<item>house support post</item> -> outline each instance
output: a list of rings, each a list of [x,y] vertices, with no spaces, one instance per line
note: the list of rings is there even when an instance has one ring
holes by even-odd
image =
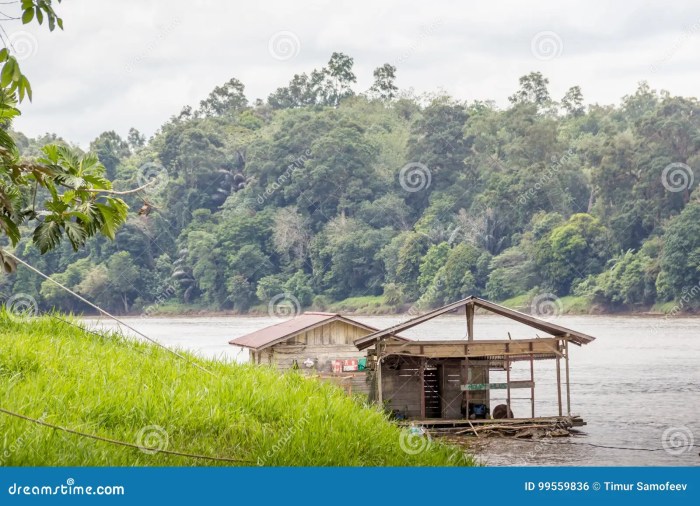
[[[467,323],[467,340],[472,341],[474,337],[473,323],[474,321],[474,307],[473,303],[467,303],[466,307],[465,307]]]
[[[510,360],[506,357],[509,355],[506,355],[505,363],[506,371],[507,403],[506,401],[507,407],[506,418],[510,418],[511,406],[511,396],[510,373]],[[509,345],[510,344],[506,343],[506,353],[509,353]]]
[[[567,415],[571,417],[570,387],[570,382],[569,359],[569,344],[568,339],[564,339],[565,347],[565,370],[566,392]]]
[[[469,385],[471,382],[471,372],[469,366],[469,357],[465,356],[465,372],[466,382],[465,380],[466,389],[464,393],[465,401],[465,419],[469,420],[469,402],[470,394]]]
[[[425,369],[426,361],[425,357],[421,357],[420,362],[419,371],[421,392],[420,397],[420,405],[421,419],[426,419],[426,410],[425,387]]]
[[[533,346],[531,342],[529,346],[530,350],[530,371],[531,393],[531,417],[535,419],[535,399],[534,376],[534,361]]]
[[[556,368],[557,388],[558,410],[559,416],[562,416],[563,412],[562,407],[562,402],[561,379],[561,373],[560,358],[558,354],[556,360]],[[561,345],[558,345],[559,351],[561,351]]]
[[[377,340],[376,346],[377,364],[376,378],[377,384],[377,401],[379,405],[383,407],[382,377],[382,367],[381,344],[381,340]]]

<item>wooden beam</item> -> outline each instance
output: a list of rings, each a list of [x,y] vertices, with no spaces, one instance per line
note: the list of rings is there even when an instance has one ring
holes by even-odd
[[[384,350],[387,355],[395,354],[404,355],[425,356],[431,358],[459,358],[467,356],[476,357],[515,355],[530,355],[535,354],[563,356],[558,349],[559,338],[542,338],[529,340],[502,340],[444,341],[435,342],[429,341],[419,341],[403,343],[389,341],[384,344]]]
[[[570,382],[569,359],[569,352],[568,339],[564,339],[565,355],[565,368],[566,390],[567,415],[570,415],[571,411],[570,392]]]
[[[381,344],[381,340],[378,340],[375,347],[377,358],[377,369],[376,373],[377,389],[377,401],[379,406],[383,407],[382,374],[382,367]]]
[[[467,298],[460,300],[411,319],[407,321],[382,330],[380,330],[356,340],[355,344],[358,348],[363,349],[363,345],[368,342],[409,329],[424,322],[451,311],[465,305],[475,297],[471,296]]]
[[[426,418],[426,411],[425,388],[425,366],[426,360],[425,358],[421,358],[419,369],[420,381],[420,404],[421,418]]]
[[[561,380],[561,376],[560,359],[558,355],[556,358],[556,370],[557,388],[558,410],[559,416],[562,416],[562,401]]]
[[[474,320],[474,307],[473,303],[468,303],[465,307],[466,312],[467,326],[467,339],[471,342],[474,338],[474,330],[473,326]]]
[[[466,376],[466,380],[465,384],[468,384],[471,380],[471,372],[469,368],[469,358],[465,356]],[[465,416],[466,419],[469,420],[469,405],[470,395],[468,390],[466,390],[465,395],[466,399],[465,400],[466,405]]]
[[[510,362],[506,360],[506,371],[507,387],[506,391],[507,397],[507,402],[506,402],[508,409],[506,416],[507,419],[511,410],[511,400],[510,377]]]
[[[534,377],[534,355],[530,354],[530,380],[532,384],[531,389],[531,417],[535,419],[535,400]],[[532,351],[532,344],[530,347]]]
[[[508,387],[512,388],[534,388],[534,382],[526,380],[515,380],[508,383],[468,383],[460,385],[461,390],[466,391],[500,390],[507,389]]]

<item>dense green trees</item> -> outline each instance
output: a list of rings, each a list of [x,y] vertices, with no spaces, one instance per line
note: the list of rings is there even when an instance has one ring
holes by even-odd
[[[146,143],[137,131],[130,132],[126,142],[113,132],[102,133],[90,146],[120,189],[151,180],[155,183],[142,192],[124,197],[134,211],[112,241],[93,239],[75,253],[68,245],[41,257],[24,234],[14,249],[69,287],[114,311],[142,311],[166,302],[182,302],[212,309],[246,309],[283,299],[305,306],[320,306],[349,297],[378,296],[395,309],[416,303],[423,309],[475,293],[498,300],[528,294],[584,295],[611,308],[634,308],[700,293],[700,205],[695,189],[700,161],[700,108],[697,100],[658,93],[643,84],[617,106],[583,106],[582,90],[574,85],[558,104],[549,93],[547,78],[537,72],[524,76],[505,110],[483,102],[465,103],[443,95],[415,97],[395,89],[396,68],[387,64],[374,71],[374,85],[365,95],[354,92],[353,58],[335,52],[325,68],[295,77],[263,102],[249,103],[242,83],[234,78],[213,90],[196,111],[188,107],[172,118]],[[51,286],[20,272],[0,281],[4,294],[19,290],[34,294],[44,308],[87,309]],[[25,156],[38,157],[51,138],[30,139],[14,134]],[[65,230],[79,247],[83,238],[77,231]],[[95,156],[81,157],[83,167],[89,167]]]

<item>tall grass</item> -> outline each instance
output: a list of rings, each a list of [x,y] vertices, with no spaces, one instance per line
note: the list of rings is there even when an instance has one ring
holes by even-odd
[[[401,450],[401,430],[388,421],[383,413],[343,394],[337,387],[293,373],[282,375],[268,368],[195,359],[215,374],[208,374],[157,347],[110,334],[96,336],[48,316],[18,322],[2,311],[0,315],[0,407],[65,427],[142,445],[207,455],[239,458],[249,461],[250,465],[299,466],[471,465],[473,461],[457,449],[434,442],[416,455]],[[0,464],[8,466],[51,466],[56,465],[121,466],[217,465],[211,462],[125,448],[44,427],[0,413]]]

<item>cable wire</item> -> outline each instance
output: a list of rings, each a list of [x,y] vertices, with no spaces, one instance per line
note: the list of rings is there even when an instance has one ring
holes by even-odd
[[[0,413],[50,428],[83,437],[115,445],[127,447],[140,450],[146,450],[150,452],[159,453],[188,458],[224,462],[252,464],[254,461],[227,457],[218,457],[172,450],[150,448],[136,444],[87,433],[68,428],[53,424],[8,410],[0,407]]]
[[[62,289],[101,313],[127,328],[136,334],[188,363],[209,374],[214,375],[214,373],[210,370],[178,352],[169,348],[156,340],[146,335],[83,297],[64,285],[40,271],[15,255],[5,250],[4,254],[15,260],[29,269]]]

